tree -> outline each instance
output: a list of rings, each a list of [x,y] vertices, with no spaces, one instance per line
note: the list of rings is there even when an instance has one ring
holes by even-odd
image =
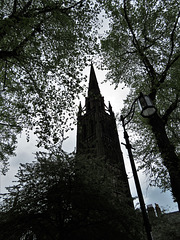
[[[38,146],[42,146],[48,149],[52,145],[62,141],[64,129],[67,128],[67,118],[68,114],[72,116],[74,99],[82,88],[80,84],[83,79],[81,71],[87,62],[89,55],[93,54],[96,47],[96,36],[94,32],[98,11],[98,6],[92,0],[76,0],[72,1],[66,0],[61,1],[47,0],[34,1],[30,0],[9,0],[0,2],[0,66],[1,70],[0,77],[0,130],[1,134],[0,141],[0,157],[4,173],[7,169],[9,155],[13,155],[17,141],[16,137],[25,127],[27,130],[27,141],[29,137],[28,131],[32,129],[38,137]]]
[[[142,92],[150,96],[157,108],[157,112],[150,120],[145,120],[136,113],[130,128],[140,134],[135,139],[136,156],[140,159],[141,165],[151,172],[152,184],[156,184],[164,188],[169,187],[169,179],[175,201],[177,201],[180,210],[180,171],[179,146],[179,134],[177,130],[179,126],[179,119],[178,108],[180,99],[179,92],[179,83],[180,45],[180,20],[179,1],[175,0],[170,1],[148,0],[140,0],[132,1],[128,0],[118,1],[100,1],[104,8],[110,20],[110,29],[106,36],[102,39],[102,49],[104,62],[110,71],[106,79],[111,79],[116,84],[123,82],[130,88],[130,93],[127,99],[123,114],[128,110],[128,105]]]
[[[143,239],[143,234],[140,233],[137,218],[134,214],[134,210],[129,206],[122,195],[120,201],[113,193],[111,173],[108,172],[101,158],[92,158],[85,156],[81,156],[78,160],[71,156],[64,154],[59,154],[59,149],[50,153],[40,153],[36,155],[37,161],[29,164],[22,164],[17,175],[18,180],[16,185],[9,188],[9,194],[5,195],[4,203],[1,207],[0,236],[3,239],[12,240],[21,239],[59,239],[91,239],[95,240],[102,239]]]

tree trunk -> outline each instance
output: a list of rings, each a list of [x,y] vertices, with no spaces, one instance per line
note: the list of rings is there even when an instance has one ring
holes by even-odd
[[[151,119],[150,117],[150,123],[151,127],[156,139],[158,147],[162,157],[164,166],[166,167],[168,171],[170,176],[170,180],[172,191],[172,193],[178,205],[178,207],[180,212],[180,160],[175,152],[175,148],[170,142],[165,130],[165,126],[164,122],[160,116],[156,113]]]

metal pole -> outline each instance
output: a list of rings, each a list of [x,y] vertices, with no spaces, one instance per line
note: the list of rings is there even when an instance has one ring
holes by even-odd
[[[126,145],[125,145],[128,151],[129,156],[132,169],[133,174],[136,187],[139,200],[142,213],[143,217],[144,225],[146,231],[147,237],[148,240],[153,240],[151,233],[151,227],[148,216],[146,210],[145,204],[144,201],[140,184],[135,165],[134,160],[131,149],[132,148],[130,143],[129,141],[129,137],[127,132],[125,128],[125,125],[123,116],[121,116],[121,119],[124,132],[124,136],[126,143]]]

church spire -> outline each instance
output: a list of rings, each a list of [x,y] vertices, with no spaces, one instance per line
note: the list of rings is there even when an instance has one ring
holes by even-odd
[[[91,62],[90,76],[89,80],[88,95],[86,98],[86,112],[91,111],[93,109],[98,109],[100,108],[104,110],[104,99],[101,95],[96,76],[93,66]]]
[[[81,116],[82,114],[82,108],[81,103],[80,101],[79,106],[78,116]]]
[[[88,97],[94,95],[101,95],[97,80],[93,65],[91,62],[90,78],[89,79]]]

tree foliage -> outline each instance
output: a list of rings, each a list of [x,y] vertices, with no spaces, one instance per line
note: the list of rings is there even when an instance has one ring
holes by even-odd
[[[177,130],[179,126],[179,104],[180,98],[179,94],[180,90],[179,79],[180,69],[179,71],[180,57],[180,20],[179,1],[175,0],[170,1],[156,0],[151,1],[145,0],[129,1],[131,0],[115,1],[100,1],[110,19],[110,30],[102,40],[102,47],[104,62],[110,71],[106,78],[111,80],[116,84],[123,82],[130,88],[130,94],[125,102],[125,106],[122,113],[126,114],[128,110],[128,106],[136,99],[140,92],[142,92],[150,96],[157,108],[158,112],[149,120],[144,120],[140,115],[135,113],[133,120],[128,126],[139,134],[139,137],[134,138],[135,153],[142,166],[151,173],[151,183],[159,186],[165,189],[171,185],[173,194],[180,207],[180,198],[179,194],[180,188],[179,184],[180,172],[179,145],[179,133]],[[169,182],[169,175],[170,177],[170,185]]]
[[[80,84],[83,78],[81,72],[88,60],[88,56],[92,54],[96,49],[96,44],[95,23],[97,19],[98,9],[98,5],[89,0],[60,1],[48,0],[37,1],[29,0],[24,1],[18,0],[9,0],[0,2],[0,66],[1,70],[0,77],[0,130],[1,134],[0,143],[0,158],[6,170],[8,156],[13,154],[16,146],[16,135],[21,132],[23,128],[33,129],[39,140],[38,145],[47,148],[51,145],[62,141],[64,129],[67,124],[67,116],[73,113],[73,102],[78,92],[83,90]]]
[[[128,204],[123,193],[118,199],[113,192],[112,182],[112,177],[105,166],[102,158],[92,159],[86,156],[81,156],[78,160],[71,156],[64,154],[59,154],[59,149],[50,153],[38,153],[36,156],[36,162],[28,164],[22,164],[17,174],[18,179],[17,184],[9,188],[9,193],[4,196],[4,202],[1,207],[0,236],[3,239],[12,240],[21,239],[76,239],[138,239],[144,238],[139,231],[139,226],[133,210]]]

